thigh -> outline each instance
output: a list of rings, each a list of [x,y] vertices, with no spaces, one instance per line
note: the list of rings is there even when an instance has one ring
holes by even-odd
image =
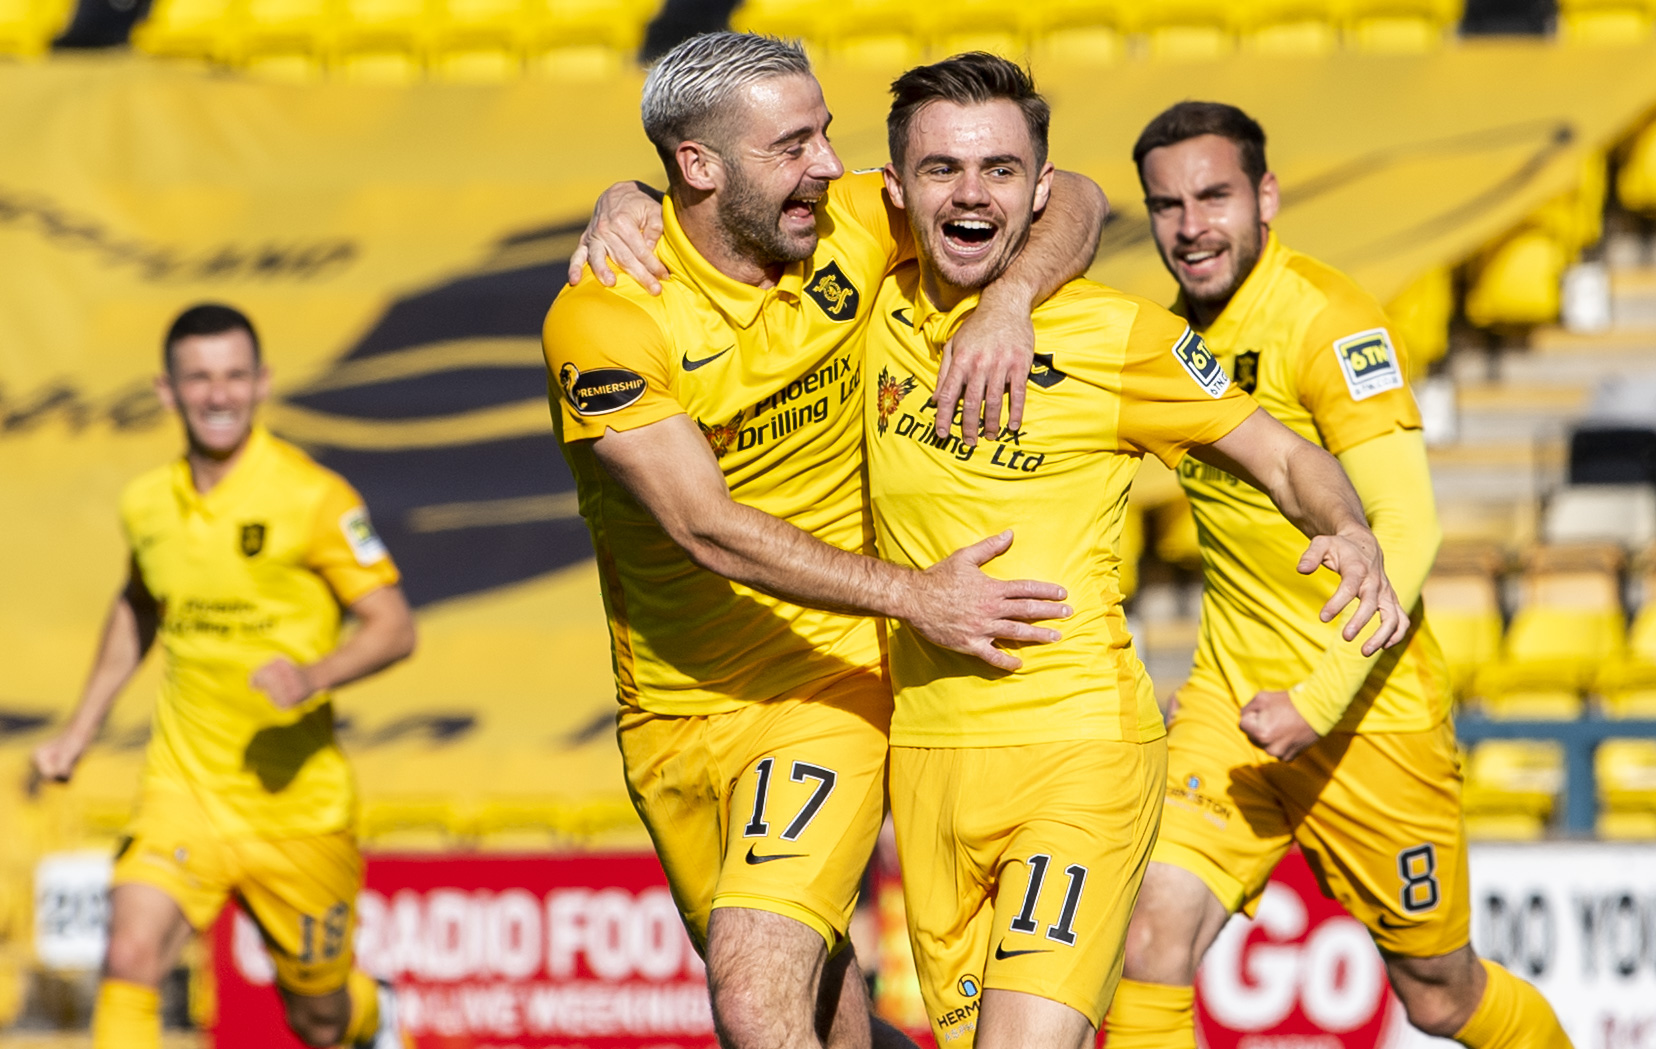
[[[132,884],[150,886],[173,901],[193,929],[204,930],[217,916],[231,892],[232,873],[230,857],[223,842],[194,797],[183,789],[145,791],[127,837],[119,850],[112,876],[112,888]]]
[[[1263,769],[1274,760],[1253,746],[1238,726],[1238,708],[1231,699],[1188,688],[1180,692],[1177,713],[1169,730],[1165,811],[1152,859],[1186,870],[1201,880],[1229,912],[1242,911],[1251,915],[1272,871],[1293,841],[1291,825]]]
[[[1469,942],[1470,910],[1466,846],[1460,805],[1462,777],[1451,723],[1426,732],[1350,735],[1323,754],[1321,743],[1292,765],[1312,757],[1310,769],[1286,768],[1277,776],[1284,801],[1299,814],[1297,838],[1326,891],[1367,927],[1382,950],[1397,955],[1429,957],[1451,953]],[[1309,784],[1323,781],[1314,795],[1305,793]]]
[[[740,718],[720,716],[710,727],[718,767],[734,774],[729,790],[727,836],[712,907],[758,908],[796,919],[819,932],[832,950],[844,939],[885,811],[890,692],[883,678],[865,672],[840,681],[808,699],[765,704]]]
[[[356,923],[356,900],[362,885],[363,866],[361,854],[349,832],[269,841],[256,839],[234,842],[238,869],[236,891],[261,929],[275,965],[278,986],[294,995],[313,997],[333,994],[343,988],[353,964],[353,947]]]

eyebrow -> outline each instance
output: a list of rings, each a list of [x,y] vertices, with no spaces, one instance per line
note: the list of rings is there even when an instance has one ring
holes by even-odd
[[[812,125],[805,125],[797,128],[780,136],[769,145],[773,148],[781,146],[794,141],[808,139],[818,130]],[[821,130],[825,135],[834,118],[830,114],[828,118],[823,124]]]
[[[1193,195],[1198,199],[1210,196],[1222,190],[1232,190],[1232,185],[1227,181],[1220,181],[1198,188]],[[1146,194],[1144,201],[1147,206],[1162,204],[1177,204],[1182,200],[1182,196],[1178,195],[1156,194]]]

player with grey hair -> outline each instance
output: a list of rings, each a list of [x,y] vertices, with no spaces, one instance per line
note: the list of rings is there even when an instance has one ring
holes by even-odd
[[[659,231],[659,243],[638,245],[672,280],[610,276],[595,250],[597,279],[574,279],[550,309],[543,335],[559,436],[599,558],[620,704],[617,733],[630,794],[654,842],[690,936],[706,959],[716,1030],[726,1049],[849,1049],[902,1036],[874,1023],[846,929],[884,812],[887,733],[893,703],[881,660],[880,619],[899,618],[936,644],[1011,670],[1020,660],[995,642],[1050,643],[1058,631],[1034,622],[1068,615],[1061,586],[994,579],[980,568],[1011,546],[1011,532],[991,536],[919,572],[872,558],[863,472],[863,337],[882,275],[914,252],[905,221],[890,209],[877,172],[848,176],[828,140],[829,109],[797,45],[726,32],[682,43],[650,73],[643,116],[669,174],[663,207],[630,186],[610,191],[600,211],[620,210],[619,224]],[[997,413],[1005,386],[1003,346],[1028,360],[1030,306],[1089,265],[1105,213],[1101,192],[1077,175],[1063,178],[1018,263],[990,288],[954,350],[976,376],[991,375]]]

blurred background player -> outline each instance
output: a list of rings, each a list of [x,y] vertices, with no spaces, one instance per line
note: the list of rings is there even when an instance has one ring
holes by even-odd
[[[1393,986],[1417,1029],[1475,1047],[1568,1045],[1551,1008],[1534,988],[1473,953],[1461,789],[1445,664],[1418,599],[1440,541],[1420,416],[1404,378],[1404,351],[1379,305],[1346,276],[1281,244],[1269,228],[1279,206],[1277,181],[1267,169],[1262,128],[1234,106],[1186,101],[1163,112],[1144,129],[1134,151],[1158,250],[1181,289],[1178,305],[1234,378],[1283,424],[1339,457],[1385,550],[1387,570],[1414,624],[1406,644],[1383,653],[1341,645],[1313,578],[1287,570],[1300,537],[1264,495],[1225,469],[1186,460],[1178,469],[1200,532],[1204,572],[1201,630],[1190,680],[1178,694],[1170,731],[1166,812],[1129,935],[1125,976],[1111,1011],[1108,1036],[1114,1049],[1194,1047],[1193,981],[1202,957],[1233,911],[1252,913],[1274,866],[1296,841],[1330,893],[1367,927],[1381,950]]]
[[[1118,574],[1127,491],[1145,453],[1175,465],[1190,451],[1262,486],[1313,540],[1303,562],[1341,573],[1334,608],[1356,599],[1353,624],[1381,618],[1373,648],[1402,639],[1409,624],[1382,572],[1380,547],[1363,522],[1361,503],[1332,457],[1277,423],[1228,379],[1185,321],[1142,299],[1082,279],[1070,282],[1033,310],[1038,370],[1021,430],[1005,429],[974,449],[935,438],[933,393],[943,346],[977,306],[977,292],[1011,264],[1046,197],[1053,171],[1047,160],[1048,107],[1020,67],[980,51],[909,71],[893,84],[887,189],[908,220],[918,253],[883,282],[869,336],[869,472],[879,551],[899,564],[926,565],[997,522],[1012,525],[1021,538],[996,569],[1066,581],[1076,609],[1059,642],[1027,649],[1024,669],[1012,675],[942,649],[904,624],[890,629],[890,661],[896,704],[891,731],[891,799],[914,957],[937,1045],[1077,1049],[1092,1042],[1120,975],[1127,924],[1155,835],[1167,765],[1163,725],[1152,686],[1127,633]],[[1279,554],[1286,572],[1303,558],[1297,549]]]
[[[883,675],[877,615],[905,619],[939,644],[1008,666],[1018,662],[994,640],[1051,641],[1057,633],[1020,620],[1062,617],[1058,586],[990,579],[976,567],[1006,550],[1010,535],[995,535],[920,573],[862,556],[869,543],[862,455],[863,335],[879,280],[910,248],[886,208],[878,173],[847,177],[826,136],[830,115],[802,49],[767,37],[720,32],[678,46],[651,70],[643,91],[643,126],[666,166],[669,185],[658,251],[673,278],[658,287],[647,271],[612,286],[580,279],[553,304],[543,333],[547,364],[558,393],[553,415],[602,567],[621,707],[618,732],[630,794],[651,835],[689,932],[706,959],[717,1032],[726,1047],[865,1045],[871,1037],[866,988],[845,935],[884,810],[890,691]],[[1005,286],[1004,320],[1027,331],[1029,304],[1086,268],[1104,215],[1101,202],[1043,230],[1049,236]],[[652,213],[656,204],[627,184],[616,191]],[[617,223],[634,234],[646,223],[635,215]]]
[[[182,458],[139,477],[126,488],[119,511],[131,555],[128,580],[111,607],[89,681],[67,729],[32,754],[36,776],[65,783],[158,634],[167,662],[136,813],[114,870],[109,945],[92,1024],[95,1049],[141,1049],[160,1046],[159,984],[192,934],[208,927],[233,892],[265,933],[291,1028],[306,1045],[401,1049],[390,991],[352,967],[356,901],[363,865],[353,835],[355,788],[336,739],[330,689],[375,673],[412,653],[416,631],[393,564],[370,524],[363,502],[349,484],[255,423],[270,384],[249,319],[230,307],[208,304],[183,311],[167,333],[157,395],[180,416],[188,446]],[[341,644],[342,607],[358,624]]]

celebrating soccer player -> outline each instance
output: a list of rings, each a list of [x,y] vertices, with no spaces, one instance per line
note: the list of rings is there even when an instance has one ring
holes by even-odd
[[[925,565],[993,523],[1010,524],[1021,538],[997,568],[1066,581],[1074,611],[1059,642],[1026,650],[1023,671],[1011,675],[948,652],[903,623],[890,627],[890,664],[896,703],[891,729],[891,800],[914,956],[937,1043],[991,1049],[1077,1049],[1090,1044],[1120,977],[1128,921],[1156,832],[1167,759],[1160,711],[1125,626],[1119,586],[1120,538],[1129,485],[1144,454],[1178,465],[1187,454],[1259,486],[1313,541],[1271,553],[1285,573],[1325,566],[1341,575],[1330,612],[1357,600],[1347,639],[1379,613],[1371,650],[1401,638],[1408,623],[1383,574],[1380,547],[1363,520],[1361,504],[1333,457],[1276,422],[1231,381],[1186,322],[1152,303],[1085,280],[1073,280],[1033,310],[1037,365],[1021,428],[1004,430],[974,448],[936,436],[934,394],[942,348],[979,305],[979,291],[1012,263],[1049,192],[1048,107],[1017,64],[973,52],[910,71],[893,83],[886,180],[913,233],[918,259],[897,269],[880,288],[867,350],[869,474],[879,551],[900,564]]]
[[[888,211],[877,172],[847,177],[827,138],[828,110],[800,47],[754,35],[719,32],[679,45],[651,70],[643,91],[643,126],[665,163],[669,186],[658,253],[672,277],[651,294],[652,279],[579,280],[553,304],[543,332],[557,428],[596,547],[612,638],[620,710],[618,735],[630,794],[651,835],[692,938],[706,958],[716,1029],[730,1049],[868,1045],[867,992],[845,937],[856,894],[883,816],[890,691],[883,675],[878,616],[900,618],[940,647],[1011,668],[1019,659],[993,642],[1051,642],[1058,632],[1025,621],[1063,618],[1063,590],[1050,584],[993,580],[976,567],[1006,552],[1011,539],[994,523],[923,572],[872,559],[863,478],[863,339],[881,276],[910,252],[906,227]],[[1027,331],[1030,305],[1088,265],[1103,218],[1102,194],[1075,177],[1017,266],[987,293],[979,340]]]
[[[1266,166],[1263,129],[1239,108],[1188,101],[1166,110],[1145,128],[1134,151],[1158,250],[1182,290],[1177,307],[1202,334],[1231,376],[1288,428],[1339,457],[1385,550],[1387,569],[1414,621],[1406,643],[1383,654],[1340,644],[1315,581],[1289,568],[1298,535],[1263,495],[1222,466],[1185,461],[1178,470],[1201,532],[1205,581],[1198,652],[1170,729],[1165,815],[1129,934],[1126,973],[1109,1016],[1111,1049],[1195,1049],[1192,982],[1202,957],[1233,911],[1253,912],[1273,867],[1297,841],[1330,891],[1372,934],[1413,1025],[1478,1049],[1568,1046],[1567,1038],[1541,994],[1499,966],[1477,958],[1469,943],[1468,873],[1447,672],[1418,599],[1440,539],[1418,410],[1406,385],[1404,350],[1377,303],[1348,277],[1281,244],[1269,227],[1279,208],[1279,186]]]
[[[181,313],[166,336],[157,393],[182,421],[188,448],[181,459],[136,478],[121,497],[121,521],[131,553],[128,580],[111,607],[88,684],[66,730],[33,752],[34,773],[46,780],[67,781],[157,635],[167,658],[136,814],[114,870],[109,945],[93,1019],[94,1049],[159,1049],[159,985],[191,934],[209,926],[232,893],[248,906],[274,956],[276,977],[292,1030],[308,1045],[402,1049],[390,991],[352,967],[355,905],[363,870],[352,832],[355,805],[351,775],[335,739],[331,689],[374,673],[411,654],[416,634],[395,566],[371,526],[362,500],[345,481],[258,426],[254,417],[270,386],[255,331],[245,316],[228,306],[200,305]],[[355,631],[340,643],[341,607],[359,621]]]

